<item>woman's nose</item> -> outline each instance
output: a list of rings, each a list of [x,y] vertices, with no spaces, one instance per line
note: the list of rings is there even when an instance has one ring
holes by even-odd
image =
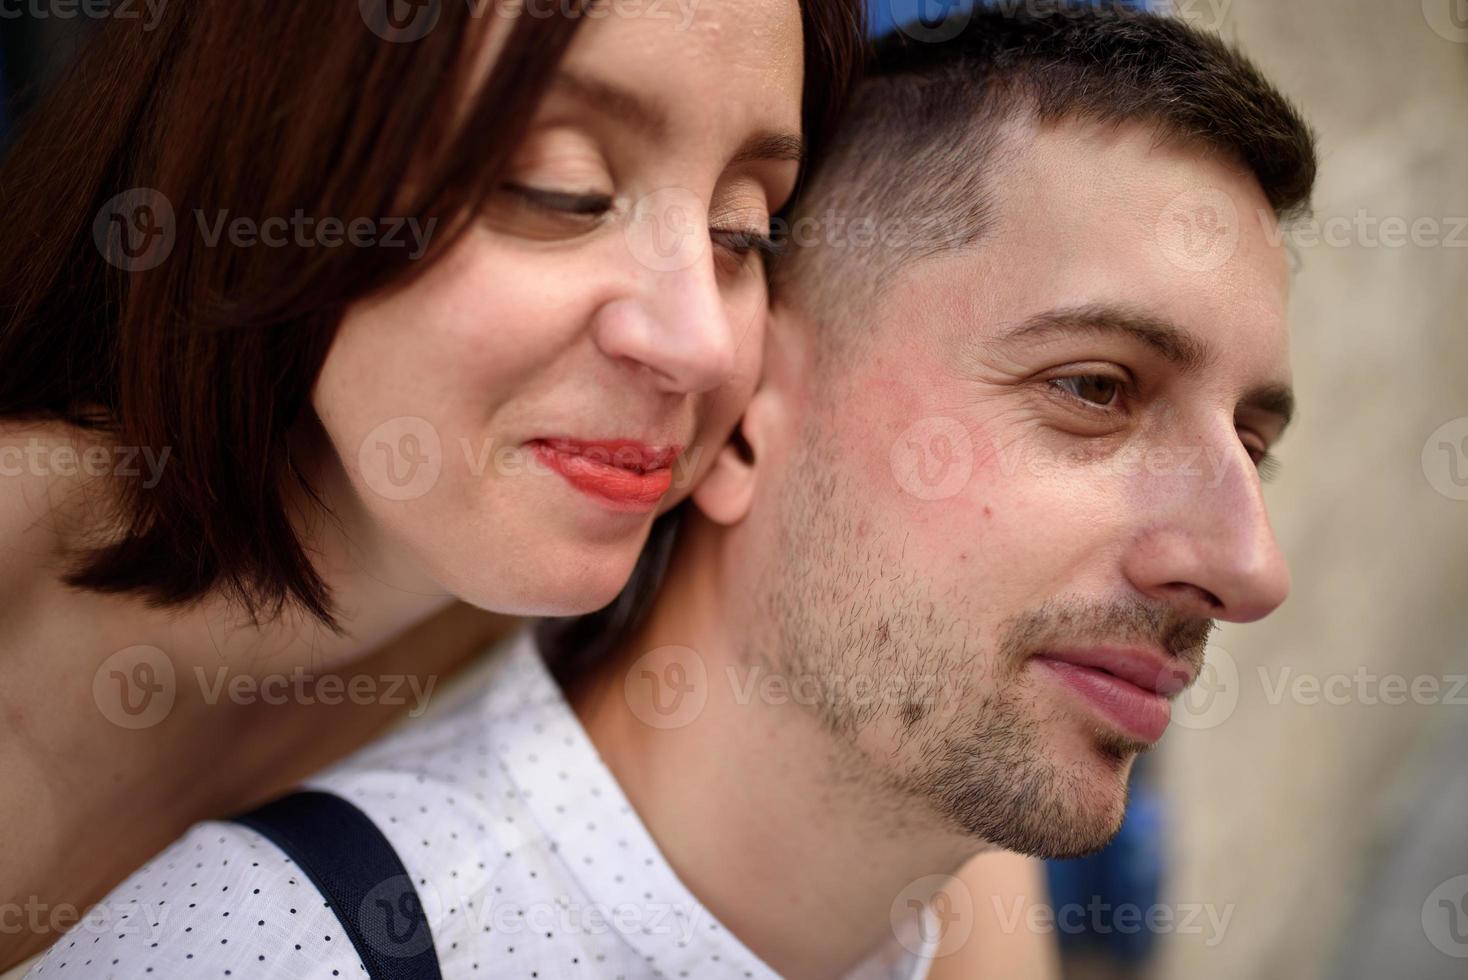
[[[697,253],[687,242],[691,229],[664,230],[684,237],[679,249],[690,253],[691,261],[664,261],[661,268],[649,268],[647,262],[638,262],[630,289],[603,305],[596,313],[593,328],[595,341],[606,356],[645,366],[662,389],[672,393],[693,394],[711,390],[725,383],[734,372],[737,342],[709,250],[707,230],[698,224],[702,247]],[[673,249],[672,241],[663,237],[664,249]]]

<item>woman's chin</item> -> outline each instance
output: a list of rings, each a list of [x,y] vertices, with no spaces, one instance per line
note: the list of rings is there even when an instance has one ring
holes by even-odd
[[[601,609],[615,599],[631,576],[645,535],[638,535],[624,542],[591,544],[575,541],[543,542],[508,563],[488,559],[477,568],[468,568],[447,585],[461,600],[496,613],[528,617],[559,617],[580,615]],[[483,578],[483,571],[493,572],[492,579]]]

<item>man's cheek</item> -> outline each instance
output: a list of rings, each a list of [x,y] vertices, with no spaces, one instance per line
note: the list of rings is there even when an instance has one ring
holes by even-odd
[[[953,498],[953,506],[946,509],[947,532],[959,540],[973,543],[983,558],[1005,569],[1005,577],[1017,583],[1026,578],[1051,579],[1056,568],[1064,569],[1086,542],[1089,528],[1108,525],[1114,488],[1094,478],[1087,465],[1075,465],[1026,436],[1026,430],[1006,426],[971,430],[973,461],[964,490]]]

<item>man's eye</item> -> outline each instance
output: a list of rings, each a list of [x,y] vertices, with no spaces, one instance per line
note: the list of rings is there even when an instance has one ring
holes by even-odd
[[[1077,399],[1099,407],[1110,407],[1121,393],[1122,383],[1119,379],[1105,375],[1080,375],[1053,379],[1049,382]]]
[[[1267,450],[1256,448],[1249,448],[1249,454],[1263,482],[1269,482],[1277,477],[1281,466],[1279,459]]]

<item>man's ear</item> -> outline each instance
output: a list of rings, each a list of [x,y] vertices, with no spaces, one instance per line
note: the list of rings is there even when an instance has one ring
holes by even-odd
[[[778,397],[768,385],[763,385],[756,392],[727,442],[720,450],[712,467],[691,494],[694,503],[708,519],[718,524],[731,525],[742,521],[749,511],[759,479],[767,467],[772,427],[779,417]]]

